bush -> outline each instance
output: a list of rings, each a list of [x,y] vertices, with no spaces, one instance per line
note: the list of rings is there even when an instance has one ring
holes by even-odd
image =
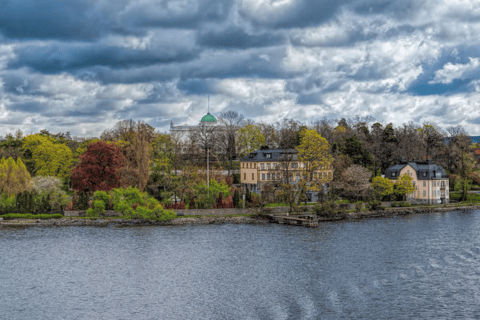
[[[394,202],[392,203],[392,207],[409,207],[413,206],[408,202],[402,201],[400,202]]]
[[[129,187],[128,188],[124,190],[123,198],[130,206],[134,206],[135,204],[140,205],[144,205],[144,200],[145,194],[141,193],[137,188]]]
[[[368,203],[370,210],[383,210],[386,209],[382,206],[381,205],[381,201],[377,200],[370,200]]]
[[[356,212],[360,212],[363,206],[363,202],[359,201],[355,202],[355,210]]]
[[[89,208],[86,213],[86,216],[89,217],[99,217],[99,216],[104,214],[105,212],[105,203],[101,200],[94,200],[93,207],[94,208]]]
[[[0,212],[5,213],[11,212],[15,212],[16,210],[16,201],[15,196],[10,196],[10,197],[6,194],[2,194],[0,198]]]
[[[114,205],[114,211],[122,214],[126,219],[130,218],[134,213],[134,209],[125,202],[127,201],[120,201],[120,202]]]
[[[105,203],[106,208],[111,208],[111,197],[107,192],[103,191],[96,191],[94,194],[94,200],[98,200],[103,201],[104,205]]]
[[[334,202],[326,202],[321,204],[317,204],[314,206],[314,210],[315,214],[323,216],[328,215],[335,215],[339,212],[336,208],[336,206]]]

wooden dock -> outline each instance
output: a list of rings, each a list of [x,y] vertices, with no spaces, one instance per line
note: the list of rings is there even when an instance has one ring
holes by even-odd
[[[283,224],[295,226],[300,226],[312,228],[315,228],[319,226],[318,220],[313,216],[307,215],[300,216],[296,217],[286,216],[276,216],[272,215],[270,221],[273,223]]]

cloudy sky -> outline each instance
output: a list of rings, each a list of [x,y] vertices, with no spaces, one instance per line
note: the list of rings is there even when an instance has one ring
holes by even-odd
[[[196,124],[207,111],[207,95],[210,95],[210,112],[216,115],[225,110],[235,110],[256,121],[273,122],[288,117],[308,123],[315,119],[373,115],[377,120],[396,123],[433,121],[445,127],[460,124],[471,134],[480,136],[480,2],[470,0],[104,0],[0,0],[0,135],[20,129],[26,134],[46,128],[52,132],[67,131],[80,136],[98,135],[121,119],[143,120],[162,131],[168,130],[171,119],[176,124]]]

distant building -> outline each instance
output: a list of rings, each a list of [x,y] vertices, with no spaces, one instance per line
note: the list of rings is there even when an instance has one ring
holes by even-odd
[[[254,192],[260,192],[268,185],[277,188],[283,183],[298,183],[305,172],[306,164],[298,160],[297,151],[295,150],[274,149],[262,148],[251,153],[240,160],[240,176],[241,182],[244,188]],[[333,177],[333,167],[324,168],[313,173],[315,178],[326,180],[329,182],[323,184],[325,193]],[[316,196],[309,194],[310,201],[316,201]]]
[[[385,177],[391,179],[394,183],[398,181],[399,177],[405,174],[409,175],[416,190],[411,194],[407,195],[407,200],[416,204],[428,204],[449,203],[449,180],[447,175],[445,169],[438,165],[434,164],[432,160],[422,161],[405,161],[403,158],[399,163],[391,167],[386,170]]]

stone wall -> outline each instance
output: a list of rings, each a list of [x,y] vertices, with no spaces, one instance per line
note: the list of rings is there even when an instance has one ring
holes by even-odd
[[[238,208],[228,208],[226,209],[175,209],[174,211],[179,215],[197,215],[202,216],[211,215],[220,216],[227,215],[252,214],[260,212],[258,208],[244,208],[246,209]]]

